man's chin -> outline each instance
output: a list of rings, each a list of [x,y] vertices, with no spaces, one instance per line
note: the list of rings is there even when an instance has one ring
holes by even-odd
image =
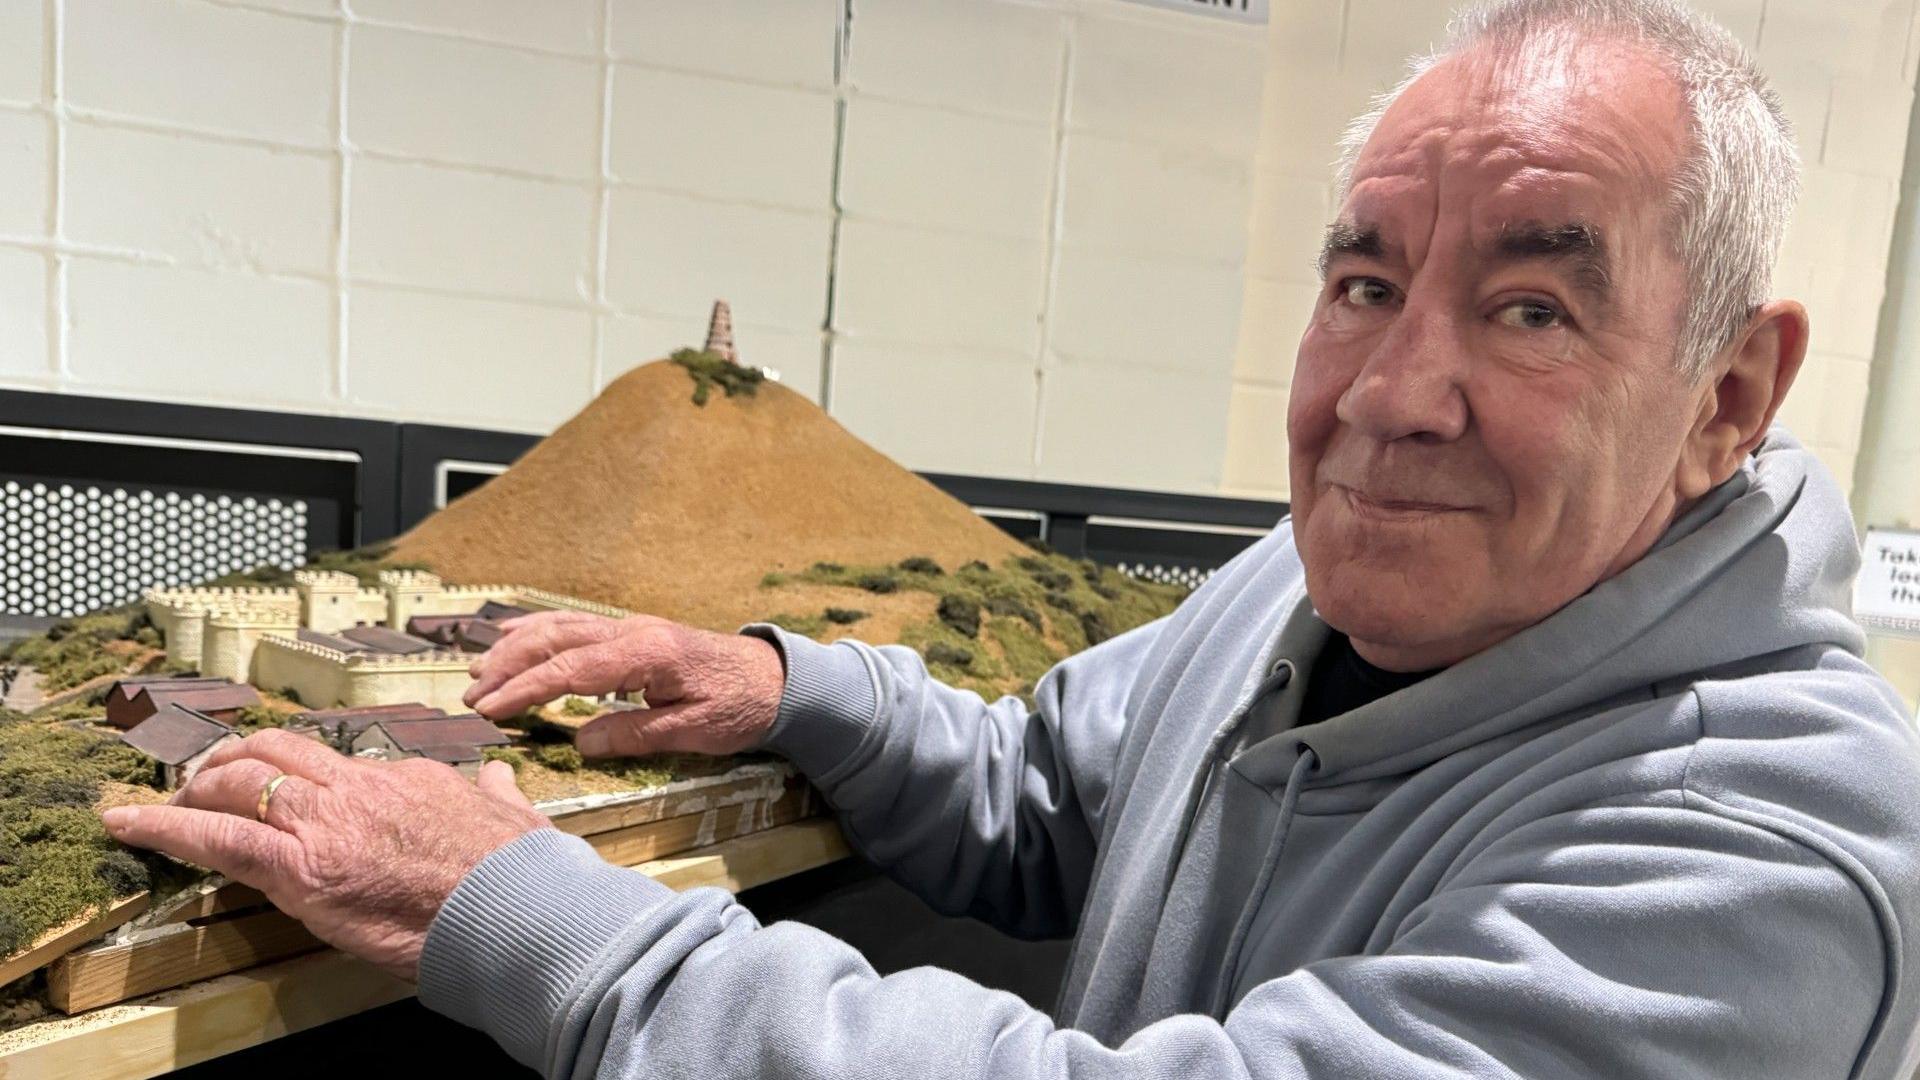
[[[1460,587],[1466,576],[1443,568],[1408,564],[1404,559],[1378,566],[1371,560],[1343,560],[1340,564],[1317,572],[1309,562],[1307,578],[1309,597],[1320,617],[1335,629],[1354,639],[1396,649],[1420,649],[1424,644],[1450,636],[1445,630],[1468,623],[1471,612],[1457,610],[1466,591]]]

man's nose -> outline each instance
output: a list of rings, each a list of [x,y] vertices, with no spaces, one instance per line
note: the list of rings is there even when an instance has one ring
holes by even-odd
[[[1344,423],[1384,443],[1406,438],[1452,441],[1464,435],[1469,421],[1469,410],[1461,386],[1465,368],[1464,342],[1457,326],[1444,314],[1409,305],[1402,309],[1335,406],[1338,418]]]

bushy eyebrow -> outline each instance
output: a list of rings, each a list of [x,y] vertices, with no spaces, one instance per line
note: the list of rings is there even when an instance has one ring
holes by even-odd
[[[1332,261],[1340,257],[1383,258],[1385,252],[1381,234],[1376,226],[1361,226],[1346,222],[1335,222],[1327,227],[1317,265],[1323,279]]]
[[[1576,221],[1558,224],[1531,222],[1514,223],[1503,226],[1494,246],[1498,256],[1514,260],[1547,260],[1566,264],[1576,286],[1599,304],[1609,300],[1612,289],[1610,254],[1602,233],[1590,224]]]

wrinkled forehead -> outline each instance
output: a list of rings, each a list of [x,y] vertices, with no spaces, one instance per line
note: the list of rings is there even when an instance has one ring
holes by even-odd
[[[1349,194],[1340,216],[1345,221],[1466,215],[1473,230],[1497,229],[1505,219],[1576,220],[1610,223],[1660,216],[1689,141],[1688,109],[1680,86],[1654,56],[1630,44],[1588,40],[1575,49],[1549,43],[1505,49],[1483,47],[1442,61],[1410,85],[1385,113],[1356,160]]]

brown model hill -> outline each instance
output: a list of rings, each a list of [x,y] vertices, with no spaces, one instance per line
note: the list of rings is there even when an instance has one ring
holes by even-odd
[[[450,583],[517,583],[601,601],[714,629],[728,630],[770,614],[762,579],[771,571],[802,571],[817,562],[884,564],[926,555],[951,568],[975,559],[996,565],[1026,549],[972,511],[855,437],[803,396],[776,384],[762,384],[753,395],[712,395],[703,406],[693,403],[694,381],[682,366],[664,361],[635,368],[608,386],[593,402],[498,477],[427,519],[397,542],[394,560],[424,562]]]

